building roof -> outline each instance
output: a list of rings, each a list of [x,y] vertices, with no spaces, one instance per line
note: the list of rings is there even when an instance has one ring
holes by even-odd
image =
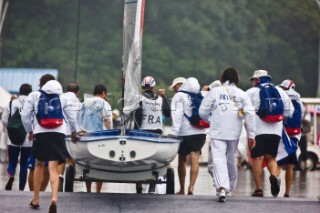
[[[0,68],[0,84],[3,88],[11,93],[18,93],[19,91],[20,86],[24,83],[28,83],[32,85],[33,90],[38,90],[39,88],[39,80],[43,74],[50,74],[54,76],[57,80],[58,74],[58,70],[54,69],[29,68]]]

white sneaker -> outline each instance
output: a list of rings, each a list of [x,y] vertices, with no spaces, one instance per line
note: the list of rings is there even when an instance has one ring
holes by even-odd
[[[221,202],[225,202],[226,200],[225,201],[226,195],[226,193],[224,189],[221,189],[219,193],[218,200],[216,201]]]

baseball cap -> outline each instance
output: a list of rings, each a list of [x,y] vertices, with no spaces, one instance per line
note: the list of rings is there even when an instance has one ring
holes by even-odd
[[[141,86],[147,88],[154,87],[156,84],[156,82],[152,76],[146,76],[142,81]]]
[[[169,88],[170,91],[173,91],[173,87],[179,83],[184,83],[186,80],[186,78],[182,77],[178,77],[174,79],[171,86]]]
[[[271,77],[266,70],[256,70],[253,75],[253,76],[248,79],[251,81],[255,79],[258,79],[262,77],[269,77],[271,80]]]
[[[295,84],[292,80],[288,79],[286,80],[284,80],[279,86],[284,88],[288,90],[291,89],[295,89]]]

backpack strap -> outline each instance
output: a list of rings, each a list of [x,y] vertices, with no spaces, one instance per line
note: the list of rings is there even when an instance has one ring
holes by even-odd
[[[189,95],[191,98],[192,99],[193,97],[194,99],[197,94],[193,93],[183,90],[179,90],[178,92],[184,93]],[[190,121],[191,121],[191,117],[187,116],[184,112],[184,116]],[[192,103],[192,100],[191,101]]]
[[[179,90],[178,92],[184,93],[190,95],[192,97],[196,95],[196,93],[189,92],[184,90]]]
[[[11,111],[12,105],[12,99],[9,104],[9,119],[10,119],[12,115],[11,116],[12,113],[12,109]]]

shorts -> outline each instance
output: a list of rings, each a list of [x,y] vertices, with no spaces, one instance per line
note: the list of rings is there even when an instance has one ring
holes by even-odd
[[[34,170],[35,166],[35,159],[31,153],[30,156],[29,156],[27,164],[29,169],[32,170]],[[45,166],[47,169],[48,165],[48,161],[45,161],[44,167]]]
[[[255,137],[256,142],[256,146],[251,150],[251,157],[253,158],[260,157],[266,155],[270,155],[274,157],[274,158],[277,156],[279,143],[280,143],[281,137],[277,135],[271,134],[263,134]]]
[[[64,155],[66,158],[71,158],[70,154],[69,153],[67,149],[66,152],[65,151]]]
[[[67,150],[66,148],[65,139],[65,135],[61,133],[55,132],[47,132],[45,133],[39,133],[34,135],[34,138],[32,150],[32,154],[34,158],[40,161],[59,161],[59,165],[60,164],[65,162],[65,154]]]
[[[284,166],[288,164],[297,165],[298,165],[298,161],[296,153],[292,153],[286,157],[282,159],[277,162],[278,166]]]
[[[205,142],[206,138],[206,134],[198,134],[196,135],[182,136],[182,141],[179,148],[178,154],[183,155],[187,155],[191,153],[189,152],[195,152],[199,151],[201,154],[201,150]]]

